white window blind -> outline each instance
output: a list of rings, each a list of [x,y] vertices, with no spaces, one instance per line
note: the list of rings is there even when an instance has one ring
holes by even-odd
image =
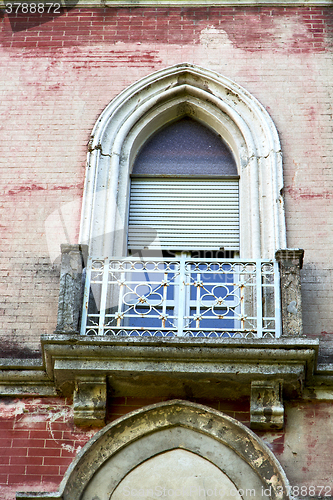
[[[132,178],[131,185],[129,219],[128,249],[160,249],[179,250],[212,249],[239,250],[239,211],[238,180],[206,179],[192,179]]]

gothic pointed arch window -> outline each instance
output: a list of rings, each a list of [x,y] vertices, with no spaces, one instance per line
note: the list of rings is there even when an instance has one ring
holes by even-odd
[[[236,163],[239,177],[239,207],[241,216],[240,231],[240,258],[273,258],[277,248],[286,248],[285,218],[282,194],[283,182],[281,146],[276,128],[270,116],[257,99],[237,84],[217,73],[189,64],[180,64],[154,73],[133,84],[111,101],[97,121],[91,136],[81,218],[80,243],[88,244],[91,255],[104,255],[113,256],[126,255],[128,210],[128,198],[130,190],[130,178],[135,158],[147,140],[163,127],[188,115],[220,136],[231,150]]]
[[[230,149],[220,136],[194,119],[186,116],[164,127],[149,138],[136,157],[131,175],[131,185],[129,206],[128,251],[157,249],[164,251],[209,251],[234,253],[239,251],[239,213],[237,165]]]
[[[162,70],[134,84],[113,100],[100,117],[92,134],[83,205],[80,241],[89,245],[90,257],[81,333],[95,335],[127,335],[131,328],[134,335],[237,336],[280,336],[280,324],[275,314],[280,299],[277,295],[276,264],[260,265],[258,259],[273,259],[277,248],[285,247],[285,226],[282,193],[282,167],[280,143],[276,129],[266,110],[254,97],[230,80],[205,69],[185,64]],[[201,262],[194,263],[187,260],[193,251],[204,252],[239,252],[239,257],[248,264]],[[180,262],[128,262],[127,254],[145,251],[177,252]],[[93,295],[97,312],[89,312],[88,304]],[[209,273],[220,276],[216,284],[205,278]],[[261,303],[270,304],[263,310]],[[249,289],[244,297],[244,286]]]

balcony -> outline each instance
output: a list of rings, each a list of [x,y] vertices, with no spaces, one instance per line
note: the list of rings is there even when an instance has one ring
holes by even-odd
[[[163,398],[180,398],[231,399],[245,397],[250,399],[251,427],[258,429],[276,429],[283,427],[283,400],[301,396],[305,386],[311,383],[318,350],[318,341],[303,338],[300,273],[303,250],[283,249],[276,252],[274,260],[206,259],[193,259],[182,255],[178,258],[163,259],[115,258],[88,258],[87,248],[80,245],[62,245],[62,259],[57,328],[54,335],[42,335],[42,348],[47,375],[62,395],[74,397],[74,418],[77,425],[103,425],[108,405],[112,404],[112,397],[127,396]]]
[[[279,338],[281,334],[281,311],[279,266],[277,262],[266,260],[245,261],[237,259],[230,260],[220,259],[192,259],[184,257],[165,260],[136,258],[114,259],[99,259],[89,258],[86,269],[84,300],[81,329],[81,334],[92,336],[96,335],[142,337],[171,337],[234,338]]]

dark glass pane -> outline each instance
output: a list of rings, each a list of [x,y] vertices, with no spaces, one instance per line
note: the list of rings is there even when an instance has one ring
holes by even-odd
[[[217,176],[238,176],[235,160],[229,148],[216,133],[191,118],[186,117],[158,131],[143,147],[136,158],[132,175],[154,175]]]

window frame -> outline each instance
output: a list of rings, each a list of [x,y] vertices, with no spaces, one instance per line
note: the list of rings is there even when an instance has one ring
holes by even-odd
[[[248,92],[230,80],[206,69],[187,64],[181,64],[157,72],[133,84],[113,100],[102,113],[94,128],[89,148],[87,173],[84,193],[80,237],[80,242],[88,244],[92,255],[123,256],[127,254],[127,239],[128,203],[130,184],[130,176],[137,152],[155,131],[171,122],[184,116],[190,116],[217,132],[233,152],[238,167],[240,200],[240,258],[274,258],[275,250],[286,247],[285,220],[282,193],[283,185],[281,148],[276,128],[265,108]]]

